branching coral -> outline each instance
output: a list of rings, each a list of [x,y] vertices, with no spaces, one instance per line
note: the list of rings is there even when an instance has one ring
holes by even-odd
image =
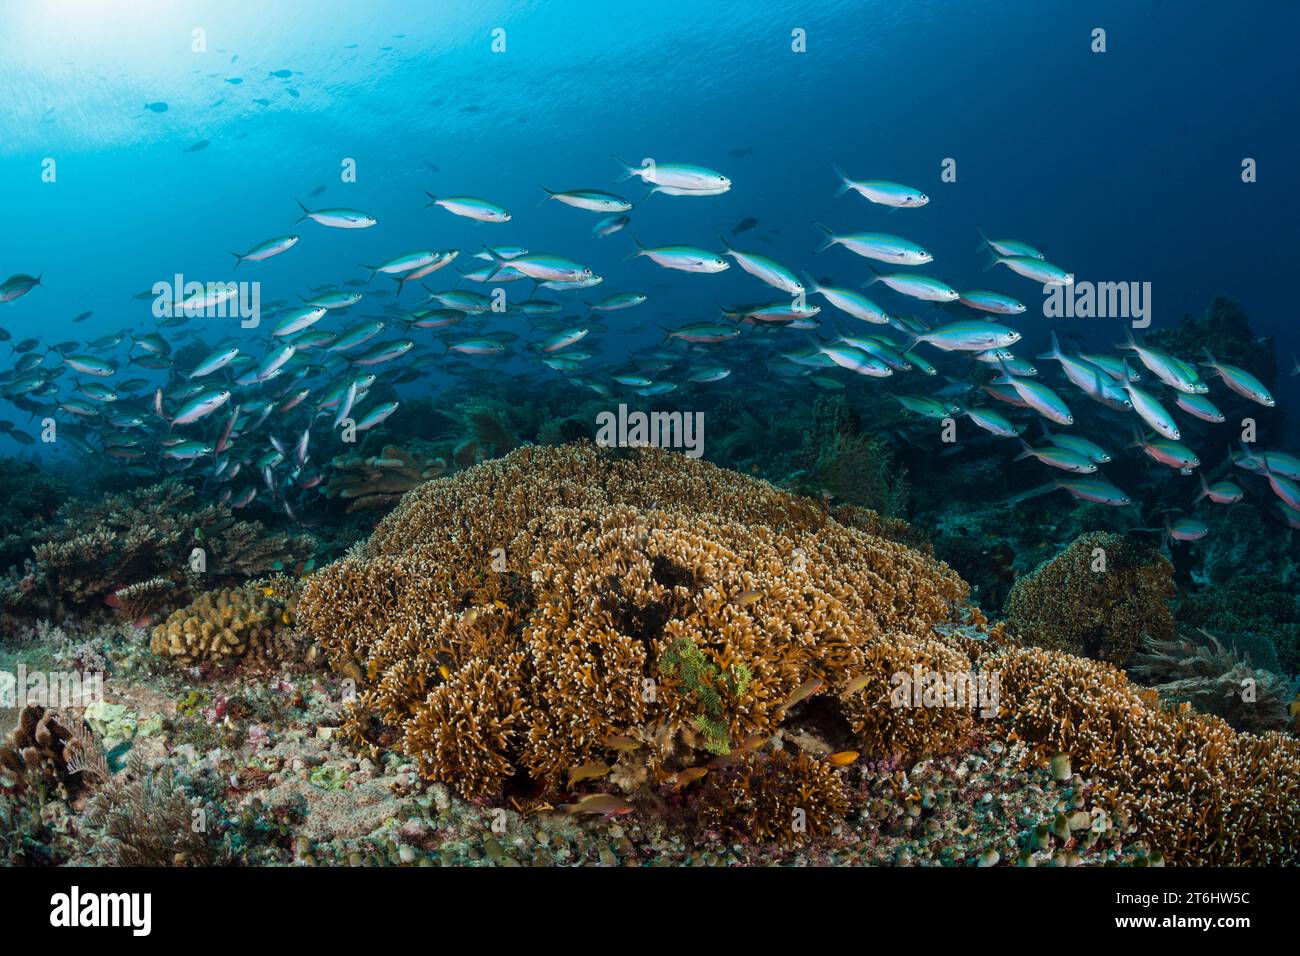
[[[825,836],[843,817],[850,805],[841,779],[830,764],[803,753],[792,754],[776,751],[769,754],[747,754],[741,761],[713,772],[704,788],[700,813],[703,826],[725,830],[729,836],[761,842],[770,841],[786,844],[799,841],[804,835]]]
[[[1004,610],[1010,627],[1027,642],[1098,659],[1124,666],[1141,645],[1144,636],[1166,641],[1174,635],[1174,621],[1167,602],[1175,596],[1171,565],[1162,555],[1115,534],[1093,533],[1080,536],[1069,547],[1017,581],[1009,593]]]
[[[1175,863],[1208,865],[1296,863],[1298,851],[1294,838],[1300,823],[1300,741],[1275,732],[1257,735],[1235,733],[1223,719],[1194,712],[1188,704],[1163,706],[1156,692],[1132,685],[1119,670],[1107,664],[1035,648],[1009,650],[983,663],[1001,673],[1002,711],[1008,727],[1045,757],[1058,752],[1069,754],[1074,768],[1090,776],[1095,799],[1122,825],[1133,828]]]
[[[146,488],[107,495],[97,501],[71,501],[60,507],[56,520],[40,530],[33,541],[34,572],[43,587],[26,592],[31,609],[59,617],[71,609],[95,607],[123,588],[162,577],[186,589],[201,579],[207,584],[231,583],[301,561],[311,553],[313,541],[309,536],[270,532],[256,521],[237,521],[226,504],[200,504],[196,490],[174,480]],[[202,556],[201,572],[191,562],[197,548]]]
[[[339,498],[348,502],[347,512],[366,509],[387,509],[395,505],[403,494],[425,481],[441,476],[447,469],[447,462],[440,458],[418,456],[398,446],[390,445],[384,447],[379,457],[343,456],[335,458],[332,463],[333,475],[324,487],[324,492],[330,499]]]
[[[713,757],[755,734],[770,736],[786,717],[790,695],[811,678],[826,682],[818,701],[843,731],[913,755],[952,744],[962,725],[933,723],[891,708],[868,711],[861,702],[887,690],[886,666],[928,665],[939,651],[929,633],[965,595],[960,580],[927,556],[832,520],[820,506],[708,464],[652,449],[624,453],[571,444],[557,449],[531,447],[415,490],[380,524],[364,550],[308,579],[299,620],[318,635],[337,669],[361,676],[362,692],[350,726],[357,736],[376,736],[366,715],[375,714],[429,775],[475,796],[495,795],[520,775],[556,794],[570,767],[610,757],[609,738],[632,734],[651,743],[638,753],[659,777]],[[869,672],[874,686],[841,704],[830,692]],[[963,655],[947,651],[954,666],[966,664]]]
[[[1279,863],[1296,859],[1292,836],[1300,822],[1300,742],[1278,734],[1240,735],[1218,718],[1169,707],[1110,665],[1020,643],[1001,624],[987,629],[956,576],[928,556],[836,520],[817,504],[699,461],[652,449],[622,452],[583,446],[529,447],[410,492],[358,551],[309,578],[299,608],[299,622],[317,636],[335,669],[356,679],[360,695],[344,721],[347,736],[372,748],[396,747],[414,758],[422,774],[472,796],[534,806],[602,797],[594,806],[620,807],[611,796],[590,793],[607,783],[648,802],[644,788],[675,786],[674,803],[706,829],[780,840],[828,831],[844,811],[841,771],[801,747],[810,736],[905,768],[921,756],[961,750],[979,732],[1021,738],[1041,760],[1063,751],[1092,782],[1097,800],[1117,822],[1177,863]],[[998,676],[997,715],[981,721],[968,706],[908,706],[893,695],[900,674]],[[1160,562],[1100,536],[1118,580],[1163,602]],[[1137,636],[1159,630],[1133,608],[1118,616],[1109,616]]]

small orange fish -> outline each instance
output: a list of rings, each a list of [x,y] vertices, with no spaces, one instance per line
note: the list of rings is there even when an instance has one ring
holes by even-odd
[[[608,765],[599,761],[592,761],[570,768],[568,774],[568,785],[571,789],[575,784],[586,780],[597,779],[608,773],[610,769]]]
[[[824,680],[820,678],[811,678],[798,687],[791,695],[782,706],[782,709],[788,709],[796,704],[818,692],[824,684]]]
[[[753,604],[759,600],[763,595],[758,590],[748,589],[740,592],[732,598],[732,602],[738,606],[744,608]]]
[[[748,736],[740,745],[738,749],[747,752],[756,751],[762,748],[771,738],[771,734],[754,733]]]
[[[507,609],[507,605],[503,600],[498,599],[493,601],[493,606],[499,610],[503,610]]]
[[[631,813],[636,807],[628,801],[612,794],[599,793],[585,796],[573,804],[564,805],[561,809],[567,814],[588,813],[611,815],[619,815]]]
[[[451,675],[447,665],[439,665],[437,670],[440,676],[445,680],[449,680]]]
[[[860,754],[856,751],[842,751],[831,754],[827,759],[834,766],[840,767],[849,765],[858,759]]]
[[[614,750],[622,752],[631,752],[641,748],[641,742],[631,737],[619,735],[609,735],[601,740],[602,745]]]
[[[844,697],[848,697],[860,691],[870,683],[871,677],[867,675],[863,675],[852,678],[840,696]]]
[[[707,767],[698,766],[679,771],[676,775],[676,779],[674,787],[675,790],[680,790],[696,780],[705,776],[709,771]]]
[[[481,613],[479,607],[473,607],[466,611],[464,615],[464,620],[466,624],[472,625],[477,621]]]

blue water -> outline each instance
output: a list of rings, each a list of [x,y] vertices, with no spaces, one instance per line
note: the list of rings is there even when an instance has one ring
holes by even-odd
[[[982,274],[975,226],[1034,242],[1083,281],[1150,281],[1158,329],[1225,292],[1241,300],[1258,334],[1277,337],[1279,406],[1294,407],[1299,379],[1285,376],[1300,342],[1293,314],[1296,227],[1300,212],[1291,163],[1300,150],[1295,118],[1300,89],[1293,48],[1300,12],[1296,4],[986,2],[515,2],[339,2],[43,3],[7,3],[0,38],[0,171],[5,211],[0,273],[44,273],[44,286],[0,310],[0,323],[17,339],[36,334],[48,342],[150,327],[150,305],[128,297],[180,271],[189,279],[259,279],[267,300],[366,275],[357,267],[411,249],[509,243],[571,255],[607,277],[597,294],[639,289],[652,297],[634,321],[673,323],[713,318],[715,302],[756,301],[763,288],[737,268],[716,277],[663,272],[644,260],[624,261],[633,241],[710,245],[745,216],[760,221],[739,243],[848,286],[866,278],[865,263],[839,248],[813,258],[816,218],[838,231],[880,229],[923,242],[937,259],[926,271],[958,287],[987,286],[1018,295],[1031,309],[1018,325],[1035,351],[1045,326],[1035,286],[1006,272]],[[700,163],[727,173],[736,185],[720,198],[642,197],[639,183],[616,185],[614,154]],[[552,203],[538,209],[539,186],[608,188],[638,202],[632,227],[606,240],[590,238],[595,216]],[[928,207],[891,213],[851,195],[835,199],[834,160],[855,176],[896,179],[929,192]],[[421,190],[492,198],[515,213],[509,225],[480,225],[423,206]],[[365,231],[332,230],[298,219],[296,201],[366,209],[381,223]],[[304,240],[283,257],[231,271],[231,253],[290,231]],[[1118,324],[1101,320],[1061,320],[1057,327],[1102,345],[1120,340]],[[1258,161],[1259,182],[1241,182],[1242,158]],[[1090,52],[1092,28],[1107,30],[1107,53]],[[339,181],[344,158],[356,160],[358,182]],[[807,53],[790,52],[795,27],[807,32]],[[957,162],[957,182],[939,181],[944,158]],[[206,30],[207,53],[190,51],[193,29]],[[505,29],[506,53],[492,53],[492,29]],[[57,162],[57,182],[41,182],[44,159]],[[204,336],[211,342],[239,330],[225,325]],[[143,108],[154,100],[169,103],[162,115]]]

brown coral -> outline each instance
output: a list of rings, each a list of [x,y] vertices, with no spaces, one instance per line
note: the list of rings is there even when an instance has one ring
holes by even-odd
[[[1081,535],[1063,551],[1020,579],[1011,587],[1004,609],[1010,628],[1027,642],[1121,665],[1127,664],[1147,636],[1154,640],[1170,640],[1174,633],[1174,619],[1167,603],[1175,595],[1170,562],[1154,551],[1118,535],[1100,532]]]
[[[277,629],[287,623],[288,613],[286,602],[274,593],[266,594],[261,586],[255,584],[239,588],[223,588],[206,592],[188,606],[175,612],[153,630],[150,649],[156,654],[170,657],[187,666],[202,661],[227,662],[247,656],[264,658],[274,656],[274,640]]]
[[[964,723],[862,704],[877,699],[888,668],[942,663],[965,667],[965,656],[937,644],[930,631],[965,594],[960,581],[927,556],[833,521],[820,506],[703,462],[656,450],[619,453],[583,445],[532,447],[415,490],[382,522],[361,552],[310,578],[299,610],[303,624],[318,635],[337,669],[364,677],[351,729],[374,736],[365,714],[395,729],[402,748],[419,759],[423,771],[474,796],[494,795],[519,774],[555,793],[571,766],[612,756],[605,739],[635,732],[654,742],[642,755],[659,776],[714,756],[754,734],[771,735],[787,716],[787,699],[805,680],[822,679],[826,690],[816,699],[846,736],[857,732],[886,752],[915,756],[954,744]],[[691,642],[711,678],[689,680],[662,664],[681,641]],[[842,704],[829,694],[860,674],[872,674],[870,689]]]
[[[1155,691],[1140,689],[1111,665],[1036,648],[1022,648],[1003,652],[984,663],[1001,673],[1003,715],[1007,726],[1044,756],[1059,752],[1070,755],[1074,770],[1084,772],[1093,783],[1093,796],[1118,821],[1125,822],[1174,862],[1197,865],[1296,863],[1298,850],[1293,838],[1300,824],[1300,742],[1273,731],[1259,736],[1235,733],[1223,719],[1193,712],[1188,704],[1165,706]]]
[[[701,821],[704,826],[725,831],[730,838],[787,844],[798,842],[806,837],[826,836],[848,812],[850,804],[840,777],[829,763],[802,753],[792,754],[776,751],[769,754],[748,754],[740,761],[709,775],[701,802]]]
[[[583,445],[527,448],[410,492],[361,549],[308,579],[299,620],[318,637],[335,668],[357,679],[361,694],[346,723],[352,739],[407,752],[427,778],[440,779],[469,796],[572,802],[571,769],[618,763],[618,777],[577,786],[634,788],[678,785],[677,804],[707,828],[785,840],[799,808],[808,833],[826,833],[845,810],[839,770],[783,747],[815,738],[905,767],[922,755],[958,750],[978,731],[1018,736],[1042,759],[1064,751],[1093,784],[1094,799],[1125,829],[1178,863],[1283,863],[1297,859],[1291,838],[1300,822],[1300,743],[1279,734],[1239,735],[1220,719],[1166,706],[1111,665],[1028,646],[964,605],[965,587],[942,564],[905,546],[836,521],[819,505],[699,461],[652,449],[619,452]],[[966,707],[899,707],[890,695],[899,673],[998,674],[1001,704],[996,719],[979,720]],[[1105,537],[1109,557],[1159,594],[1160,575]],[[1101,618],[1103,624],[1139,618],[1136,607]],[[753,753],[772,737],[783,742],[767,756]],[[681,790],[681,783],[705,769],[705,780]]]

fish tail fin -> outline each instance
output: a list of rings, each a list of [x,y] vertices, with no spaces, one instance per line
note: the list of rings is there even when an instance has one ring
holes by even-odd
[[[1051,342],[1051,349],[1047,352],[1036,355],[1036,359],[1041,360],[1053,360],[1063,358],[1058,338],[1055,330],[1050,330]]]
[[[438,200],[437,196],[427,190],[421,189],[421,190],[430,200],[423,208],[429,208],[437,204]]]
[[[1138,347],[1136,340],[1133,335],[1131,328],[1124,326],[1125,342],[1116,345],[1115,348],[1136,351]]]
[[[813,250],[814,254],[819,253],[827,249],[836,244],[836,238],[830,229],[816,220],[812,220],[812,223],[825,233],[826,238],[820,246]]]
[[[1200,486],[1200,490],[1193,500],[1193,504],[1197,503],[1210,494],[1209,486],[1202,472],[1196,471]]]
[[[543,206],[554,197],[556,192],[541,184],[538,185],[547,195],[537,203],[538,207]]]
[[[624,173],[615,182],[623,182],[633,178],[636,174],[635,168],[625,160],[616,154],[611,154],[612,158],[624,168]]]
[[[491,270],[485,278],[485,281],[489,281],[497,275],[510,261],[496,252],[490,247],[484,244],[483,249],[490,257],[493,264]]]
[[[861,284],[863,288],[867,288],[881,280],[883,274],[872,264],[868,263],[868,268],[872,274],[872,278]]]
[[[1048,483],[1012,496],[1005,500],[1004,504],[1007,506],[1013,506],[1029,499],[1053,492],[1062,487],[1058,481],[1053,481]]]
[[[1015,456],[1013,460],[1017,461],[1032,457],[1034,456],[1034,449],[1022,438],[1017,438],[1018,441],[1022,448],[1022,450],[1019,454]]]
[[[370,274],[367,279],[367,282],[373,281],[375,276],[378,271],[377,267],[365,264],[359,264],[361,268],[369,270]]]
[[[723,255],[727,255],[732,253],[735,251],[730,245],[726,237],[720,234],[718,235],[723,247]]]
[[[1208,348],[1203,348],[1202,353],[1206,360],[1207,361],[1199,363],[1202,367],[1214,368],[1218,364],[1216,359]]]
[[[624,257],[624,262],[641,256],[645,254],[645,247],[634,234],[629,233],[629,234],[637,248],[636,252],[630,255]]]
[[[294,223],[300,223],[310,217],[310,212],[304,204],[295,199],[295,201],[302,211],[303,215]]]
[[[853,182],[841,168],[836,164],[832,162],[832,168],[841,181],[841,185],[834,195],[838,197],[853,189]]]
[[[1001,258],[991,246],[988,248],[989,254],[989,261],[983,266],[981,271],[988,271],[994,268],[1001,260]]]
[[[812,292],[818,292],[822,289],[820,285],[808,272],[801,270],[801,274],[804,278],[807,291]]]
[[[988,238],[981,225],[976,224],[976,228],[980,238],[979,242],[976,245],[974,251],[979,253],[992,248]]]
[[[237,269],[242,262],[244,258],[241,254],[233,251],[229,253],[236,259],[236,264],[234,268]]]

